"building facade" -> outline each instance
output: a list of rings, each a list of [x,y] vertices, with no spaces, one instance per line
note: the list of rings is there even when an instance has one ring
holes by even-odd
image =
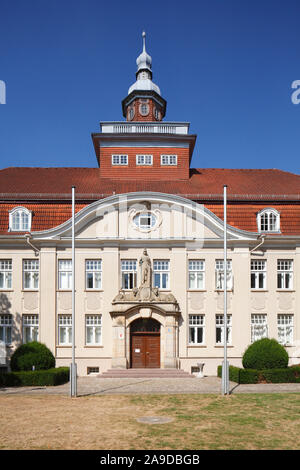
[[[189,123],[163,121],[167,107],[159,88],[152,80],[152,60],[146,51],[144,34],[143,49],[137,60],[136,81],[121,104],[125,121],[100,123],[100,132],[92,134],[98,168],[7,168],[0,171],[0,334],[2,367],[9,367],[9,357],[20,343],[35,340],[45,343],[55,355],[57,366],[71,364],[72,316],[71,187],[76,186],[75,315],[76,360],[79,375],[104,372],[112,368],[175,368],[190,372],[200,362],[205,363],[204,374],[214,375],[223,358],[224,332],[223,185],[228,187],[227,227],[228,357],[230,364],[240,365],[243,352],[250,343],[264,336],[275,338],[287,348],[291,363],[300,363],[300,176],[278,170],[261,170],[190,168],[196,137],[189,133]]]

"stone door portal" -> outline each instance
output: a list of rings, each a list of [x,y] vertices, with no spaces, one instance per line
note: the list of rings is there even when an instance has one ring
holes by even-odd
[[[130,328],[131,344],[131,368],[160,368],[160,323],[152,318],[139,318],[133,322]]]

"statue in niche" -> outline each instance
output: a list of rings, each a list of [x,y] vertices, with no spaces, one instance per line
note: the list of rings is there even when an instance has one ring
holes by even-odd
[[[146,249],[144,249],[143,254],[139,261],[139,265],[141,266],[141,287],[151,287],[151,261],[150,257],[149,257]]]

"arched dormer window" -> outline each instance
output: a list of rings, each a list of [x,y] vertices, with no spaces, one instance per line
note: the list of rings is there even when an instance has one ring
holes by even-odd
[[[279,232],[280,230],[280,213],[275,209],[271,208],[268,208],[261,210],[257,215],[258,232]]]
[[[16,207],[9,212],[9,230],[12,231],[30,231],[31,229],[31,225],[32,213],[27,208],[23,207]]]

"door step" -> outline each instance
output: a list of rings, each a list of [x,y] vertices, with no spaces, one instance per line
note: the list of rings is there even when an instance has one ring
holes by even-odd
[[[160,369],[150,368],[146,369],[138,368],[133,369],[110,369],[103,373],[98,375],[99,378],[194,378],[194,375],[188,373],[188,372],[178,369]]]

